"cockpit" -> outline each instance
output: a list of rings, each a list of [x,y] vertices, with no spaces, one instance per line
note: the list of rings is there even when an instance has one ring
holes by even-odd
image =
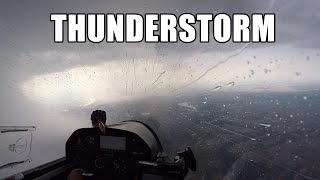
[[[26,179],[32,178],[49,179],[53,180],[60,179],[69,179],[68,174],[74,169],[81,168],[81,175],[85,179],[89,179],[128,180],[160,180],[164,179],[173,180],[183,180],[189,170],[196,171],[196,160],[190,147],[176,154],[178,155],[172,159],[167,156],[157,135],[150,126],[142,122],[134,120],[129,120],[107,126],[106,129],[106,135],[102,135],[98,128],[82,128],[74,131],[67,141],[65,146],[66,156],[64,160],[60,162],[49,164],[42,168],[37,168],[32,172],[21,174],[22,177]]]

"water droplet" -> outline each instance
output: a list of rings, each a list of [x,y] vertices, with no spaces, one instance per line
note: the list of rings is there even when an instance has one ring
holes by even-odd
[[[306,100],[307,100],[307,96],[303,96],[303,99]]]
[[[214,90],[219,90],[223,87],[221,86],[217,86],[212,90],[216,91]]]
[[[293,115],[291,113],[290,118],[293,118]]]
[[[267,128],[271,127],[271,125],[269,124],[265,124],[261,123],[258,125],[263,126]]]
[[[309,55],[308,57],[307,55],[306,60],[309,61],[310,59]]]
[[[234,86],[235,82],[231,82],[226,85],[228,86]]]
[[[296,77],[297,76],[300,76],[301,74],[301,72],[295,72]]]

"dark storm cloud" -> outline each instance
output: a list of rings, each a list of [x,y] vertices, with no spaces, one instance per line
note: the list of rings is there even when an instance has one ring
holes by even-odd
[[[146,44],[142,43],[134,44],[111,44],[103,42],[99,44],[86,43],[84,44],[57,44],[53,43],[53,23],[49,21],[50,13],[124,13],[128,12],[135,13],[142,13],[158,12],[173,13],[178,15],[182,13],[212,13],[225,12],[230,14],[235,13],[250,13],[272,12],[276,13],[276,27],[277,31],[275,44],[253,44],[248,48],[260,48],[278,45],[292,45],[307,48],[318,48],[320,38],[317,31],[320,27],[320,2],[316,0],[305,1],[293,0],[274,0],[270,1],[262,0],[244,0],[240,1],[228,0],[224,1],[218,0],[206,0],[202,1],[182,0],[174,1],[168,0],[160,1],[156,0],[148,1],[144,0],[126,1],[122,0],[106,1],[88,1],[84,0],[72,1],[33,1],[3,1],[0,10],[0,40],[1,62],[10,61],[21,64],[21,62],[13,59],[24,59],[35,66],[43,65],[47,62],[51,65],[42,69],[31,70],[31,74],[52,71],[57,71],[74,66],[79,66],[94,64],[105,61],[123,58],[127,56],[134,57],[141,57],[145,56],[145,49],[156,48],[158,55],[175,56],[178,54],[182,54],[186,55],[198,52],[221,51],[229,51],[241,48],[244,44],[235,44],[231,42],[224,44],[219,44],[212,41],[207,44],[202,44],[197,41],[193,43],[186,44],[180,43],[172,43]],[[58,55],[49,62],[40,54],[47,51],[66,52],[72,52],[79,55],[76,61],[62,62],[64,59]],[[97,51],[105,51],[105,57],[99,57]]]
[[[278,32],[277,36],[281,43],[293,44],[299,47],[308,48],[319,48],[320,46],[319,44],[320,38],[318,34],[320,27],[320,2],[315,0],[307,1],[302,1],[296,0],[287,2],[283,0],[276,3],[275,7],[275,11],[277,14],[277,18]]]

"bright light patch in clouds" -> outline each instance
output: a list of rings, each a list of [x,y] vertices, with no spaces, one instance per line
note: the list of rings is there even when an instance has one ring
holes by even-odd
[[[67,104],[74,106],[87,105],[94,103],[116,102],[117,101],[129,100],[142,94],[147,94],[151,87],[151,83],[156,74],[149,73],[150,68],[148,68],[146,62],[139,60],[129,61],[121,61],[118,62],[114,61],[108,62],[93,66],[84,66],[72,68],[65,71],[41,75],[35,76],[30,80],[22,84],[22,89],[26,96],[37,99],[36,100],[45,102]],[[164,69],[163,64],[155,62],[155,63],[151,65],[158,69]]]
[[[172,90],[179,88],[192,81],[198,77],[209,68],[213,66],[234,52],[228,52],[226,53],[208,53],[196,54],[191,57],[179,59],[161,59],[160,57],[123,60],[109,61],[95,65],[74,67],[63,71],[46,74],[38,75],[23,83],[21,87],[26,96],[37,101],[54,105],[81,106],[116,102],[130,100],[155,95],[173,95]],[[294,83],[317,79],[318,75],[317,70],[310,61],[308,54],[316,54],[314,50],[303,53],[297,52],[291,56],[283,56],[281,52],[275,52],[275,49],[253,50],[248,49],[238,56],[212,70],[209,73],[194,84],[181,90],[196,89],[210,90],[217,86],[222,86],[222,90],[241,89],[241,84],[257,84],[261,83],[274,84],[280,83],[283,86],[290,85],[290,81]],[[74,53],[68,52],[60,56],[70,60],[76,60],[77,56],[71,55]],[[227,86],[229,82],[234,82],[235,86]],[[261,51],[257,57],[253,52]],[[50,56],[50,52],[46,52],[47,56]],[[273,52],[272,58],[268,55]]]

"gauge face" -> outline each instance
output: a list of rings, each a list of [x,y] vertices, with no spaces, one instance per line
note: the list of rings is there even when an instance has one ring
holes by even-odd
[[[95,138],[91,136],[86,136],[84,139],[84,143],[89,144],[94,144],[95,142]]]
[[[101,157],[95,160],[95,167],[99,169],[102,169],[106,167],[106,163],[107,159],[105,157]]]
[[[128,162],[124,159],[120,157],[116,157],[112,163],[112,169],[115,176],[122,177],[126,176],[128,172],[127,169],[128,171]]]

